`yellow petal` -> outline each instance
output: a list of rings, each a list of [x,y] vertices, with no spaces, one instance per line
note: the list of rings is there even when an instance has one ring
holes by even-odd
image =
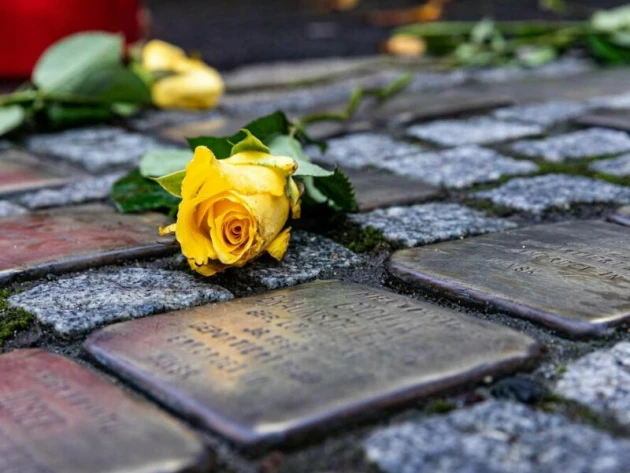
[[[300,204],[301,193],[299,188],[297,184],[293,178],[289,178],[287,185],[287,195],[290,201],[291,207],[291,215],[293,219],[299,219],[301,216],[301,202]]]
[[[161,108],[202,109],[206,109],[216,107],[224,90],[224,84],[219,74],[211,68],[205,68],[181,74],[166,77],[157,81],[152,88],[152,98],[155,105]]]
[[[287,228],[278,235],[265,250],[275,259],[279,261],[282,259],[288,248],[290,240],[290,228]]]
[[[197,272],[202,275],[207,276],[212,276],[218,273],[225,271],[228,267],[216,261],[209,261],[203,265],[199,265],[195,264],[194,260],[189,260],[189,265],[192,270]]]
[[[289,213],[289,200],[284,194],[278,197],[264,194],[249,196],[240,196],[248,205],[253,215],[255,215],[258,227],[257,233],[261,241],[261,250],[265,248],[282,230],[285,226]]]
[[[177,63],[177,62],[186,57],[185,52],[181,49],[164,41],[156,40],[152,40],[147,43],[142,50],[142,62],[144,68],[151,72],[160,71],[172,71]]]
[[[164,227],[159,227],[158,231],[160,236],[163,236],[176,232],[176,228],[177,224],[175,223]]]
[[[241,262],[244,256],[251,248],[257,235],[258,227],[256,217],[252,212],[247,203],[242,200],[236,193],[230,192],[222,196],[213,203],[213,222],[211,222],[211,235],[213,244],[218,258],[223,264],[232,265]],[[232,243],[229,237],[226,233],[232,223],[241,226],[242,236],[238,243]]]

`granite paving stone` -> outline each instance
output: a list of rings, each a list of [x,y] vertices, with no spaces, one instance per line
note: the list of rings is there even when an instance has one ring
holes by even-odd
[[[393,207],[386,209],[379,209],[366,213],[350,215],[349,219],[364,228],[373,228],[381,231],[385,239],[394,244],[409,247],[428,244],[440,241],[505,230],[516,227],[514,223],[507,220],[488,217],[482,213],[457,204],[443,203],[431,203],[406,207]]]
[[[124,268],[113,270],[105,270],[89,272],[74,277],[41,284],[9,298],[9,305],[16,307],[20,307],[34,314],[42,324],[50,326],[61,336],[73,336],[90,331],[99,326],[127,319],[142,317],[157,313],[181,309],[211,302],[225,301],[234,298],[230,292],[209,282],[182,272],[143,268]]]
[[[185,417],[192,417],[200,427],[216,431],[240,444],[281,443],[316,426],[324,433],[331,425],[347,424],[350,416],[363,414],[381,406],[392,406],[403,400],[424,397],[462,384],[478,382],[485,377],[513,371],[534,360],[541,353],[538,343],[522,333],[446,308],[379,289],[339,280],[313,282],[219,304],[209,305],[110,326],[92,334],[82,346],[101,364]]]
[[[364,449],[368,459],[377,465],[386,473],[556,473],[562,471],[574,473],[626,473],[630,464],[630,440],[614,438],[608,434],[584,425],[574,423],[556,414],[541,412],[521,404],[505,401],[488,401],[469,408],[455,411],[449,414],[396,425],[375,432],[364,441]]]
[[[454,119],[440,120],[424,124],[415,125],[408,128],[407,132],[410,136],[435,143],[444,146],[457,146],[469,144],[484,144],[505,141],[530,136],[539,135],[543,132],[543,128],[537,125],[508,122],[487,117],[475,117],[468,119]]]
[[[23,207],[14,203],[7,201],[0,200],[0,218],[9,217],[13,216],[20,215],[27,213],[27,210]]]
[[[573,159],[580,159],[598,156],[619,154],[630,150],[630,136],[624,132],[598,128],[591,128],[586,130],[560,135],[538,140],[524,140],[514,143],[511,147],[513,151],[522,155],[534,158],[542,158],[550,162],[562,162]]]
[[[630,427],[630,342],[620,342],[611,348],[597,351],[589,354],[569,364],[555,387],[555,392],[566,398],[571,399],[587,406],[592,409],[614,416],[619,423]]]
[[[153,137],[126,131],[120,128],[104,126],[69,130],[58,133],[33,135],[27,139],[27,146],[31,151],[56,157],[82,166],[90,172],[96,173],[111,169],[129,169],[135,166],[144,153],[152,149],[173,147],[160,142]]]
[[[242,268],[230,270],[234,277],[247,284],[260,285],[267,289],[273,289],[291,286],[326,277],[334,277],[336,269],[350,268],[365,264],[365,260],[345,247],[325,237],[301,230],[293,230],[289,249],[281,261],[277,262],[268,257],[251,263]]]
[[[23,195],[17,199],[18,203],[30,209],[38,209],[50,207],[78,204],[103,200],[108,198],[113,184],[125,174],[123,173],[111,173],[100,177],[82,179],[74,183],[55,189],[45,189]]]
[[[581,115],[594,107],[588,102],[566,101],[551,101],[543,103],[526,105],[521,105],[499,109],[494,112],[495,117],[502,120],[530,123],[544,127],[548,127]]]
[[[470,145],[442,151],[427,153],[417,153],[410,155],[397,156],[385,161],[373,163],[377,166],[403,176],[428,182],[435,185],[453,188],[463,188],[476,184],[490,182],[507,175],[529,174],[538,171],[538,166],[531,161],[517,160],[502,155],[492,150]]]
[[[616,158],[597,161],[590,164],[589,168],[594,171],[617,176],[630,176],[630,154],[626,154]]]
[[[597,111],[580,116],[572,120],[572,123],[580,127],[593,127],[617,130],[625,132],[630,132],[630,121],[627,110],[622,112],[618,111],[604,110],[606,111]]]
[[[596,66],[592,61],[581,58],[573,58],[567,57],[544,65],[540,67],[531,69],[515,66],[510,66],[490,68],[469,71],[470,76],[476,81],[483,83],[502,83],[540,77],[541,78],[561,78],[574,76],[583,74],[593,70]]]
[[[316,146],[307,147],[307,152],[314,160],[333,165],[338,165],[345,168],[361,168],[369,166],[377,166],[382,162],[393,158],[421,152],[425,149],[421,146],[394,139],[385,134],[366,132],[362,133],[356,133],[337,138],[329,139],[328,148],[323,155]]]
[[[620,94],[608,96],[596,97],[590,100],[595,107],[614,110],[621,110],[630,109],[630,92]]]
[[[617,203],[621,204],[630,203],[630,188],[619,186],[602,181],[585,177],[560,174],[551,174],[528,178],[516,178],[495,189],[475,193],[472,197],[491,200],[495,205],[538,214],[553,208],[568,209],[571,205],[578,204]]]

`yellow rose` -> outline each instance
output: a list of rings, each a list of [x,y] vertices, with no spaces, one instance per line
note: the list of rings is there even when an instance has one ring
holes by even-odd
[[[157,80],[152,87],[152,96],[154,104],[161,108],[173,108],[204,109],[216,107],[224,90],[224,83],[219,73],[200,60],[188,57],[182,49],[159,40],[154,40],[147,43],[143,49],[142,54],[143,67],[150,72],[169,72],[173,74]]]
[[[272,155],[258,151],[244,151],[219,161],[207,147],[200,146],[195,149],[193,160],[187,166],[181,189],[181,200],[176,224],[161,230],[162,234],[175,231],[177,240],[192,269],[204,275],[211,276],[230,267],[239,267],[266,252],[279,261],[284,256],[290,240],[290,228],[285,228],[290,212],[293,218],[299,218],[300,212],[299,191],[291,175],[297,170],[297,164],[292,158]]]

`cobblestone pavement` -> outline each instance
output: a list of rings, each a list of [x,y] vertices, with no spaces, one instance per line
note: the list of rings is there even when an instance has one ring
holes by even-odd
[[[252,66],[226,75],[229,93],[220,109],[207,113],[151,111],[118,123],[1,141],[0,147],[0,472],[74,472],[373,473],[520,473],[561,471],[623,473],[630,471],[630,177],[630,68],[604,70],[575,57],[539,69],[437,70],[428,65],[373,58]],[[388,102],[363,109],[352,123],[312,131],[331,140],[326,154],[308,150],[317,162],[344,167],[354,181],[361,212],[350,215],[308,215],[296,223],[290,249],[281,263],[266,258],[210,279],[192,274],[171,240],[157,237],[156,228],[168,220],[164,215],[117,215],[108,199],[109,186],[134,166],[145,151],[159,147],[181,147],[186,134],[228,134],[260,114],[283,107],[294,116],[342,105],[355,85],[380,86],[408,69],[415,75],[410,90]]]

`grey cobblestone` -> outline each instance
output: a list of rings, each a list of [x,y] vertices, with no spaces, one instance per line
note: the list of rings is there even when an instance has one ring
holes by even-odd
[[[555,208],[567,209],[573,204],[584,203],[588,204],[599,203],[630,203],[630,189],[598,180],[582,177],[557,174],[552,174],[530,178],[516,178],[496,189],[475,193],[474,197],[486,199],[490,199],[494,204],[532,213],[541,213],[548,209]]]
[[[494,151],[476,146],[464,146],[439,152],[404,155],[398,156],[375,164],[396,174],[406,177],[422,180],[436,185],[453,188],[463,188],[475,184],[494,181],[506,175],[529,174],[537,171],[539,166],[529,161],[517,160],[506,157]]]
[[[152,149],[173,147],[163,144],[151,137],[135,133],[128,132],[118,127],[99,127],[70,130],[58,133],[33,135],[27,141],[27,146],[31,151],[43,154],[48,154],[81,166],[91,172],[101,172],[111,168],[118,169],[130,169],[136,164],[143,154]]]
[[[472,119],[458,120],[452,119],[435,121],[430,123],[417,125],[408,128],[407,133],[413,137],[432,142],[444,146],[456,146],[470,144],[484,144],[503,141],[541,134],[544,130],[537,125],[514,123],[507,122],[487,117],[477,117]]]
[[[371,227],[381,231],[385,239],[397,245],[409,247],[432,243],[440,241],[504,230],[516,227],[514,223],[502,219],[490,218],[479,212],[457,204],[437,203],[432,203],[405,207],[393,207],[386,209],[378,209],[371,212],[348,216],[350,220],[365,228]]]
[[[57,189],[45,189],[23,195],[18,200],[19,203],[30,209],[37,209],[58,206],[70,205],[91,202],[105,199],[109,197],[112,185],[125,174],[123,173],[113,173],[100,177],[84,179]]]
[[[540,412],[520,404],[504,401],[489,401],[471,408],[459,410],[444,416],[436,416],[415,422],[409,422],[380,430],[368,437],[364,444],[366,456],[386,473],[556,473],[564,471],[574,473],[627,473],[630,463],[630,441],[626,439],[616,439],[607,434],[586,426],[573,423],[558,415]]]
[[[316,160],[329,164],[349,168],[361,168],[369,166],[377,166],[382,162],[396,157],[419,153],[425,149],[418,145],[396,140],[384,134],[364,132],[366,133],[356,133],[329,140],[327,151],[322,154],[316,146],[310,146],[306,151]]]
[[[557,384],[555,390],[558,394],[583,404],[595,410],[612,415],[623,425],[630,426],[630,342],[622,342],[609,349],[597,351],[583,357],[567,366],[566,370]]]
[[[261,285],[267,289],[274,289],[299,284],[320,278],[333,277],[336,269],[353,267],[364,263],[363,259],[343,246],[325,237],[303,231],[293,230],[291,237],[291,242],[288,250],[281,262],[276,262],[267,257],[264,261],[259,260],[239,269],[233,269],[231,274],[245,283]]]
[[[589,168],[594,171],[617,176],[630,176],[630,153],[613,159],[607,159],[594,162],[589,165]]]
[[[630,151],[630,136],[624,132],[598,128],[592,128],[587,130],[561,135],[539,140],[525,140],[517,142],[512,145],[512,150],[519,154],[534,158],[542,158],[550,162],[561,162],[572,159],[579,159],[597,156],[612,155]]]
[[[89,272],[70,278],[42,284],[9,298],[9,303],[33,313],[41,323],[52,326],[56,332],[63,336],[72,336],[89,331],[101,325],[128,319],[141,317],[157,313],[181,309],[210,302],[223,301],[234,298],[229,291],[182,272],[177,272],[144,268],[125,268],[121,269]]]
[[[19,215],[27,213],[26,209],[18,205],[8,201],[0,201],[0,218],[13,216],[15,215]]]
[[[544,127],[548,127],[560,122],[565,121],[583,114],[594,107],[587,102],[553,101],[538,104],[524,105],[517,106],[500,109],[494,112],[494,116],[499,119],[535,124]]]

